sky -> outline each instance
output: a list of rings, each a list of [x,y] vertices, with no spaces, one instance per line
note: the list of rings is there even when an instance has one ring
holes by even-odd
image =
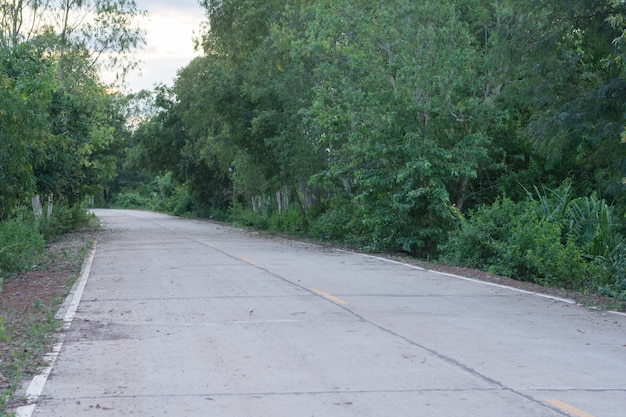
[[[142,61],[140,65],[140,72],[133,72],[127,76],[128,88],[132,91],[138,91],[142,89],[152,90],[156,84],[162,83],[171,86],[178,70],[188,64],[198,53],[194,52],[193,43],[194,32],[198,32],[200,25],[205,19],[204,9],[199,5],[197,0],[136,0],[139,9],[148,10],[149,16],[142,25],[147,31],[146,39],[147,43],[143,50],[137,52],[137,57]]]

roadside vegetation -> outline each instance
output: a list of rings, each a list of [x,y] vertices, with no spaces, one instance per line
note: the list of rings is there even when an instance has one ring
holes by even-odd
[[[206,31],[195,39],[202,54],[180,70],[173,84],[125,96],[120,90],[125,73],[136,66],[131,53],[144,43],[136,18],[144,15],[131,0],[48,0],[4,2],[0,12],[0,279],[32,278],[45,252],[63,235],[88,222],[85,206],[139,208],[227,221],[248,227],[347,245],[363,250],[399,254],[436,263],[475,268],[532,283],[610,297],[618,304],[626,304],[626,3],[619,0],[557,1],[503,0],[391,0],[386,2],[335,0],[201,0],[207,14]],[[54,325],[49,304],[33,306],[44,327]],[[12,336],[8,312],[0,310],[0,340]],[[106,70],[116,70],[121,83],[107,86],[99,75]],[[6,379],[14,359],[3,359],[2,370]]]
[[[618,0],[573,1],[477,0],[356,2],[344,0],[278,1],[203,1],[210,29],[196,40],[204,53],[180,71],[172,88],[163,86],[143,94],[144,108],[150,109],[134,131],[124,152],[118,154],[118,176],[110,183],[107,204],[219,219],[254,228],[341,243],[365,250],[405,254],[419,259],[480,269],[534,283],[613,297],[618,303],[626,302],[626,173],[624,16],[626,5]]]

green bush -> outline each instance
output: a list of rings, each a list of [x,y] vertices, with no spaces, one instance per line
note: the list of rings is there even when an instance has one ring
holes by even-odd
[[[462,222],[458,230],[450,234],[448,242],[441,248],[444,255],[441,260],[459,265],[478,268],[517,279],[535,282],[540,284],[578,290],[595,289],[599,281],[603,279],[602,259],[589,256],[589,245],[599,240],[594,233],[587,237],[582,236],[575,220],[567,207],[554,211],[555,202],[530,199],[520,202],[515,202],[503,196],[490,206],[483,206]],[[583,216],[583,221],[588,223],[591,219]]]
[[[54,206],[51,218],[43,217],[39,220],[38,228],[39,232],[43,235],[46,241],[70,232],[87,224],[91,216],[81,205],[75,205],[70,208],[65,205],[58,204]]]
[[[598,288],[600,293],[606,295],[626,300],[626,242],[622,242],[617,245],[607,259],[607,273],[604,281],[599,283]]]
[[[613,222],[612,210],[603,199],[598,199],[596,195],[574,198],[571,183],[567,181],[555,190],[545,187],[542,193],[535,186],[535,195],[528,193],[529,198],[538,203],[538,215],[543,219],[561,223],[565,232],[573,237],[578,245],[589,259],[600,257],[607,257],[623,239],[617,230],[617,225]]]
[[[501,197],[490,206],[481,206],[477,211],[469,213],[467,219],[462,220],[459,229],[450,233],[447,243],[440,248],[442,261],[479,269],[499,268],[498,272],[504,275],[513,275],[513,268],[503,264],[502,243],[507,241],[511,230],[511,223],[521,216],[526,209],[522,206],[505,197]]]
[[[364,243],[357,237],[362,235],[361,232],[362,225],[358,223],[356,214],[354,208],[345,201],[334,201],[330,206],[325,208],[320,214],[310,221],[309,232],[311,237],[325,241],[333,241],[351,244],[355,244]]]
[[[169,192],[167,197],[160,201],[157,207],[158,211],[166,212],[176,216],[180,216],[188,214],[192,211],[192,200],[184,186],[175,186],[173,191]]]
[[[235,207],[230,210],[230,220],[235,224],[243,227],[247,227],[262,230],[268,230],[270,222],[267,214],[239,207]]]
[[[122,192],[116,195],[113,200],[112,205],[117,208],[128,209],[152,209],[152,203],[151,198],[144,195],[137,191],[125,191],[127,192]]]
[[[176,183],[171,172],[167,172],[166,174],[154,177],[149,183],[141,184],[123,190],[115,194],[111,203],[112,207],[125,209],[141,209],[158,211],[180,216],[192,213],[194,209],[187,187]]]
[[[39,233],[36,221],[32,215],[23,213],[15,217],[0,222],[0,276],[4,276],[21,272],[28,270],[36,263],[44,248],[44,239],[43,235]]]
[[[588,262],[583,256],[579,248],[571,237],[562,243],[562,231],[559,224],[547,221],[541,221],[530,216],[522,216],[519,220],[512,223],[509,236],[504,240],[495,242],[494,245],[501,258],[500,262],[489,266],[491,272],[498,273],[522,280],[529,280],[544,285],[573,289],[585,289],[585,283],[589,282],[593,268],[593,264]]]
[[[230,209],[230,221],[241,226],[278,233],[283,233],[295,235],[301,235],[307,232],[307,222],[298,209],[294,207],[284,210],[280,213],[276,210],[267,209],[262,211],[255,211],[237,206]]]
[[[276,212],[272,213],[269,219],[269,230],[275,232],[297,235],[303,234],[307,228],[307,223],[299,209],[293,207],[280,213]]]

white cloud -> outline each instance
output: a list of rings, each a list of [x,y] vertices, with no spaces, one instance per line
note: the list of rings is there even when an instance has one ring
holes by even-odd
[[[193,37],[197,34],[201,24],[205,19],[204,10],[198,4],[196,0],[172,1],[162,0],[158,1],[138,0],[138,7],[148,11],[149,15],[141,24],[147,31],[146,39],[147,43],[144,49],[137,52],[136,57],[142,62],[140,72],[131,73],[127,77],[128,88],[132,91],[138,91],[142,89],[151,89],[157,84],[172,84],[178,70],[188,64],[198,53],[194,52]],[[105,74],[105,79],[111,77]]]
[[[136,0],[137,5],[140,9],[149,10],[170,9],[185,10],[189,10],[194,11],[203,10],[199,4],[198,0]]]

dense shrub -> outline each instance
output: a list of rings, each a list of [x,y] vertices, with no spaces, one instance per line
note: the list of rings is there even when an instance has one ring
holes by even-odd
[[[302,215],[299,209],[294,207],[280,213],[276,212],[271,215],[269,221],[269,230],[277,232],[295,235],[299,235],[306,231],[307,227],[306,219]]]
[[[350,244],[355,243],[356,237],[359,233],[360,229],[355,220],[354,210],[349,204],[338,204],[338,205],[330,207],[314,218],[310,223],[309,233],[313,237],[325,241],[339,241]]]
[[[152,209],[153,205],[150,197],[144,195],[137,191],[126,191],[120,193],[115,196],[112,202],[112,205],[117,208],[128,209]]]
[[[499,262],[488,266],[488,270],[492,272],[511,276],[518,279],[532,281],[540,284],[573,289],[582,289],[591,276],[593,265],[584,258],[579,248],[570,237],[563,241],[563,234],[559,224],[548,221],[541,221],[527,212],[518,219],[512,219],[510,231],[504,240],[493,242],[493,246],[500,257]]]
[[[491,206],[482,206],[475,212],[470,212],[467,219],[462,221],[460,229],[450,234],[447,244],[441,248],[443,261],[480,269],[488,269],[492,266],[500,265],[501,273],[513,275],[513,271],[501,263],[502,258],[500,242],[506,242],[510,229],[509,225],[512,220],[518,218],[524,211],[523,207],[515,204],[512,200],[502,197],[494,202]]]
[[[193,208],[191,197],[184,186],[176,186],[173,190],[165,195],[160,195],[160,201],[156,202],[156,210],[166,212],[176,216],[182,216],[192,212]]]
[[[620,298],[626,300],[626,243],[622,242],[614,248],[612,252],[607,259],[606,265],[608,273],[606,275],[606,280],[599,283],[599,293]]]
[[[155,176],[149,183],[143,184],[137,184],[114,194],[113,198],[110,205],[115,208],[152,210],[172,214],[178,216],[187,215],[196,211],[186,186],[178,184],[173,180],[171,171],[163,175]]]
[[[65,205],[56,204],[54,207],[51,217],[42,217],[38,223],[38,229],[44,237],[46,241],[70,232],[87,224],[91,216],[81,205],[75,205],[71,208]]]
[[[235,224],[243,227],[247,227],[262,230],[269,230],[270,218],[269,214],[261,212],[256,212],[252,210],[242,208],[237,206],[232,208],[230,212],[230,220]]]
[[[268,209],[257,211],[249,209],[245,209],[239,206],[236,206],[230,210],[230,221],[240,226],[277,233],[282,233],[294,235],[301,235],[306,234],[308,227],[307,221],[302,215],[299,209],[294,207],[279,212],[276,210]]]
[[[624,271],[626,250],[621,236],[613,223],[609,206],[595,197],[571,198],[570,186],[566,184],[557,190],[545,190],[542,194],[538,190],[526,200],[517,203],[503,196],[489,206],[483,206],[468,215],[458,230],[450,234],[447,244],[442,247],[443,261],[484,270],[542,284],[578,290],[591,290],[620,295],[626,285]]]
[[[26,271],[36,263],[44,248],[44,237],[38,230],[37,224],[33,216],[27,213],[23,213],[15,217],[0,222],[0,276],[22,272]]]

